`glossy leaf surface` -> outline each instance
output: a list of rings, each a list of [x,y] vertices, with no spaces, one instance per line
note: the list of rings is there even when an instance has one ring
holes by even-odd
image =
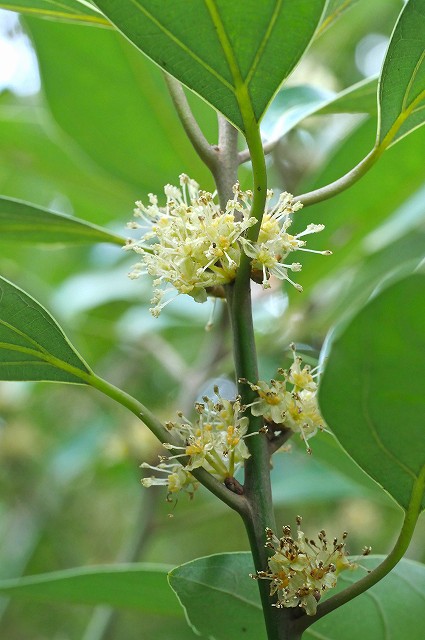
[[[62,20],[97,26],[110,26],[110,24],[96,9],[89,1],[69,0],[3,0],[0,4],[0,8],[25,14],[35,15],[56,20]]]
[[[25,202],[4,197],[0,197],[0,241],[45,244],[73,244],[103,242],[110,242],[123,246],[125,239],[97,226],[75,218],[40,208]]]
[[[423,426],[425,422],[425,400],[423,391],[422,362],[425,345],[423,321],[425,313],[425,275],[415,274],[395,283],[371,300],[332,341],[329,350],[325,355],[326,365],[320,388],[320,405],[327,423],[349,455],[404,508],[408,508],[413,488],[424,471],[425,459],[425,441],[423,437]]]
[[[58,382],[83,383],[90,373],[89,368],[76,351],[51,315],[35,300],[21,289],[3,278],[0,278],[0,380],[40,380]]]
[[[96,4],[127,38],[162,68],[198,94],[224,115],[242,131],[252,124],[251,119],[259,121],[272,97],[296,64],[307,47],[318,25],[325,2],[321,0],[267,0],[261,3],[249,0],[242,6],[226,0],[208,0],[204,3],[184,0],[176,0],[171,4],[156,0],[122,0],[118,3],[113,0],[98,0]]]
[[[417,128],[425,124],[425,0],[409,0],[404,7],[393,33],[382,70],[379,87],[380,121],[377,143],[385,145],[393,144]]]

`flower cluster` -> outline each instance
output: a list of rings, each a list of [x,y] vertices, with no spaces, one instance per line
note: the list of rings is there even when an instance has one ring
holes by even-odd
[[[241,250],[238,239],[249,227],[256,223],[256,219],[249,217],[248,195],[240,191],[238,184],[234,188],[234,198],[228,202],[223,213],[211,193],[199,190],[199,185],[182,173],[180,177],[180,189],[171,185],[165,186],[166,204],[164,208],[158,207],[158,198],[150,193],[150,205],[146,206],[141,202],[136,202],[135,217],[143,220],[143,225],[136,221],[129,224],[130,228],[149,228],[140,241],[131,241],[125,246],[142,255],[141,261],[137,263],[130,274],[130,278],[136,278],[146,272],[155,277],[152,314],[157,317],[161,310],[172,298],[163,302],[163,296],[174,288],[179,293],[188,294],[198,302],[206,301],[208,292],[234,280],[240,262]],[[152,245],[147,245],[148,240],[156,240]],[[166,288],[169,283],[172,287]]]
[[[308,539],[300,528],[302,519],[298,515],[297,520],[297,534],[295,540],[291,534],[291,526],[283,526],[283,536],[279,539],[270,528],[266,528],[266,547],[274,552],[268,561],[268,570],[251,575],[255,579],[263,579],[270,580],[270,596],[277,594],[277,602],[273,605],[279,608],[300,606],[310,616],[315,615],[318,603],[323,593],[336,586],[338,574],[343,570],[355,568],[355,564],[351,563],[347,558],[345,544],[347,533],[343,533],[341,542],[335,537],[332,542],[328,542],[325,531],[319,531],[317,541]]]
[[[179,452],[169,457],[160,456],[160,465],[155,467],[144,463],[140,466],[164,473],[164,478],[152,477],[142,479],[143,486],[162,485],[167,486],[169,496],[183,489],[191,493],[196,489],[196,481],[190,471],[202,467],[222,482],[233,481],[235,473],[250,455],[244,440],[248,427],[248,417],[241,417],[240,400],[230,401],[222,398],[217,387],[214,390],[217,397],[217,402],[205,396],[202,403],[195,404],[197,419],[193,422],[184,417],[182,413],[178,413],[178,421],[165,424],[171,434],[180,444],[162,444],[167,450]]]
[[[303,268],[299,262],[285,263],[286,259],[293,251],[302,251],[327,255],[331,255],[331,251],[318,251],[305,248],[306,241],[301,239],[307,235],[324,230],[324,224],[309,224],[305,230],[295,235],[288,234],[288,230],[292,223],[291,215],[302,208],[302,202],[294,202],[293,196],[286,192],[280,194],[277,204],[271,208],[267,207],[274,194],[272,190],[268,190],[267,194],[266,207],[257,241],[253,242],[243,237],[240,238],[245,253],[252,258],[252,278],[261,282],[264,288],[270,287],[269,280],[271,276],[287,281],[299,291],[303,291],[302,286],[292,280],[288,275],[288,271],[297,272]]]
[[[276,425],[281,425],[290,429],[295,433],[299,433],[307,447],[307,452],[312,453],[307,441],[320,430],[325,430],[325,423],[319,411],[317,400],[317,383],[315,379],[315,374],[308,365],[302,367],[302,359],[296,354],[295,345],[291,344],[294,360],[289,370],[279,369],[279,373],[283,376],[282,380],[272,380],[268,383],[259,380],[256,384],[244,380],[258,395],[258,399],[249,405],[254,416],[263,416],[266,422]]]
[[[305,235],[322,231],[323,225],[309,224],[304,231],[296,235],[289,235],[288,230],[292,222],[291,215],[302,207],[301,202],[295,202],[291,194],[282,192],[275,207],[267,208],[273,196],[273,191],[267,191],[266,211],[263,217],[257,241],[248,240],[245,236],[248,229],[258,222],[250,213],[253,197],[252,191],[242,191],[237,183],[233,188],[233,196],[222,211],[211,193],[200,190],[197,183],[183,173],[180,177],[180,188],[170,185],[165,186],[166,205],[159,207],[157,195],[149,194],[149,206],[137,201],[134,212],[135,220],[129,223],[128,228],[143,229],[144,233],[140,240],[129,240],[125,248],[133,250],[142,257],[129,275],[135,279],[146,272],[154,277],[154,293],[151,311],[154,316],[158,316],[162,308],[174,298],[166,295],[174,290],[175,295],[188,294],[198,302],[204,302],[208,295],[215,295],[223,285],[230,283],[235,279],[240,262],[242,251],[252,259],[252,278],[262,283],[264,288],[270,287],[269,280],[272,275],[289,282],[301,292],[302,288],[288,276],[288,271],[296,272],[302,270],[299,262],[285,263],[286,259],[291,252],[301,250],[329,255],[330,251],[315,251],[305,248]]]

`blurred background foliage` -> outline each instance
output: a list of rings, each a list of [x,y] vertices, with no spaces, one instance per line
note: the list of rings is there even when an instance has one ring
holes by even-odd
[[[195,155],[174,112],[160,71],[114,31],[0,12],[0,193],[104,225],[121,234],[132,213],[133,202],[176,182],[183,171],[207,189],[214,188],[210,177]],[[237,517],[200,488],[193,502],[183,495],[175,505],[165,502],[165,492],[140,488],[140,462],[157,460],[159,446],[134,417],[94,391],[79,386],[4,382],[0,384],[0,578],[5,578],[118,560],[141,560],[175,565],[209,553],[249,549],[243,528]],[[1,273],[41,301],[55,316],[84,357],[100,375],[133,394],[164,419],[171,419],[177,409],[189,412],[193,400],[209,392],[218,381],[224,394],[233,394],[231,354],[225,310],[218,303],[212,331],[204,331],[212,308],[179,298],[156,321],[149,315],[150,281],[130,281],[126,275],[134,259],[116,247],[105,245],[51,249],[2,243],[0,257]],[[278,282],[269,293],[255,286],[255,312],[262,378],[267,379],[288,362],[288,344],[294,340],[307,361],[314,364],[328,329],[342,316],[364,302],[379,282],[401,268],[408,270],[423,258],[425,231],[424,127],[389,150],[374,168],[350,190],[300,213],[293,226],[322,221],[327,229],[318,236],[317,248],[332,248],[333,258],[305,255],[300,279],[305,293],[283,290]],[[325,434],[314,439],[312,459],[295,441],[291,452],[276,455],[273,472],[278,523],[291,523],[299,512],[311,532],[324,527],[334,534],[349,529],[353,555],[367,543],[379,554],[391,549],[402,514],[393,502],[346,457],[332,438]],[[268,158],[271,187],[297,194],[332,181],[351,168],[373,147],[377,114],[367,115],[323,115],[306,119],[284,136]],[[290,85],[310,85],[333,93],[378,73],[391,30],[402,5],[401,0],[360,0],[315,42],[290,79]],[[98,640],[100,616],[88,608],[26,604],[0,600],[0,636],[12,640]],[[167,620],[143,618],[144,637],[185,639],[192,635],[183,622],[174,622],[171,636]],[[135,614],[119,613],[107,637],[141,638],[140,621]],[[188,97],[209,141],[216,141],[216,114],[197,97]],[[425,561],[423,518],[409,550],[409,557]],[[265,135],[272,131],[281,115],[275,106],[263,121]],[[249,167],[243,166],[239,177],[245,186],[250,184]]]

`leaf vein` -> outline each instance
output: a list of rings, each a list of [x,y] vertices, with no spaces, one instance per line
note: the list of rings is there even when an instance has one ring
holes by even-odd
[[[261,42],[258,48],[255,56],[251,66],[246,77],[245,82],[248,86],[249,85],[254,75],[262,57],[264,53],[265,48],[271,36],[271,34],[275,26],[277,19],[279,13],[282,5],[282,0],[278,0],[276,4],[269,23],[266,30]]]
[[[129,1],[154,24],[175,44],[182,49],[185,53],[199,64],[212,75],[218,79],[224,86],[234,93],[234,88],[225,78],[209,65],[201,58],[191,50],[156,18],[136,0],[131,0]]]

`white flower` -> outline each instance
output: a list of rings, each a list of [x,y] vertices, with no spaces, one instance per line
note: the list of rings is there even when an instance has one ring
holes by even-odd
[[[287,261],[289,254],[295,251],[306,251],[328,255],[331,251],[316,251],[305,248],[306,242],[302,239],[305,235],[321,231],[325,226],[311,224],[301,233],[292,235],[287,232],[292,222],[291,215],[302,208],[302,203],[293,201],[293,196],[285,192],[280,194],[277,204],[268,210],[268,205],[273,196],[273,191],[267,191],[266,206],[257,241],[253,242],[245,237],[246,231],[258,221],[250,214],[253,197],[252,191],[242,191],[237,183],[233,188],[234,197],[227,202],[223,211],[214,200],[214,194],[199,190],[199,185],[183,173],[180,177],[180,188],[170,185],[164,187],[166,202],[164,207],[158,206],[158,197],[150,193],[148,206],[138,200],[134,213],[135,219],[127,225],[132,229],[143,229],[141,240],[129,240],[124,248],[133,250],[142,257],[128,276],[135,279],[147,273],[154,277],[154,292],[151,311],[154,316],[158,316],[162,308],[179,294],[189,294],[196,302],[205,302],[208,295],[215,295],[220,288],[235,279],[240,262],[242,251],[251,258],[252,279],[262,282],[264,288],[270,287],[269,280],[272,275],[289,282],[301,292],[303,288],[289,277],[288,273],[301,271],[301,263]],[[170,298],[171,291],[176,294]]]
[[[152,314],[158,316],[162,308],[174,298],[163,301],[164,294],[176,289],[176,294],[188,294],[198,302],[205,302],[210,289],[230,283],[236,276],[241,254],[241,249],[238,239],[256,220],[250,217],[247,195],[241,192],[237,184],[234,188],[234,198],[227,203],[225,210],[221,211],[212,194],[201,190],[196,182],[181,174],[180,179],[181,189],[168,184],[164,189],[167,199],[165,207],[159,207],[157,197],[150,194],[149,199],[150,203],[147,207],[141,202],[137,202],[134,212],[136,218],[141,218],[144,224],[133,222],[129,224],[131,228],[147,229],[140,240],[127,242],[126,247],[141,255],[141,260],[133,268],[130,277],[134,279],[147,272],[155,278]]]
[[[301,270],[302,266],[299,262],[286,263],[286,259],[293,251],[304,251],[326,255],[331,255],[331,251],[317,251],[305,248],[306,242],[300,239],[306,235],[319,232],[324,229],[324,225],[309,224],[304,231],[293,236],[287,232],[292,223],[291,215],[302,208],[302,203],[294,202],[292,194],[283,191],[279,197],[277,204],[272,208],[265,211],[257,241],[253,242],[243,237],[240,238],[244,251],[252,260],[253,277],[257,280],[256,273],[258,273],[258,281],[262,281],[263,287],[267,289],[270,285],[268,281],[272,275],[293,285],[298,291],[302,291],[302,286],[294,282],[288,275],[288,271],[297,272]],[[273,191],[269,190],[267,196],[267,204],[273,196]]]
[[[172,435],[176,435],[182,444],[166,444],[162,445],[175,454],[168,457],[161,456],[159,464],[156,468],[145,463],[141,467],[150,468],[166,474],[164,478],[146,478],[141,481],[144,486],[151,486],[155,484],[168,485],[169,494],[176,492],[180,489],[194,488],[196,481],[190,472],[201,466],[221,482],[233,480],[236,472],[250,455],[244,440],[247,436],[248,418],[241,416],[241,408],[239,398],[233,402],[223,399],[216,388],[217,402],[205,397],[202,402],[195,405],[197,419],[192,422],[179,412],[177,421],[166,425]]]
[[[304,609],[308,615],[315,615],[318,603],[323,593],[336,586],[338,574],[343,570],[355,568],[357,566],[350,562],[346,554],[345,541],[348,533],[343,534],[341,543],[335,537],[332,542],[328,542],[325,531],[320,531],[317,537],[317,542],[308,538],[300,528],[302,519],[298,515],[297,520],[297,533],[296,538],[292,538],[290,526],[283,526],[283,536],[279,539],[270,528],[266,528],[266,547],[275,553],[268,559],[268,571],[260,571],[250,577],[257,579],[266,579],[271,581],[270,588],[270,595],[277,595],[277,600],[274,604],[277,608],[292,607],[298,606]]]

